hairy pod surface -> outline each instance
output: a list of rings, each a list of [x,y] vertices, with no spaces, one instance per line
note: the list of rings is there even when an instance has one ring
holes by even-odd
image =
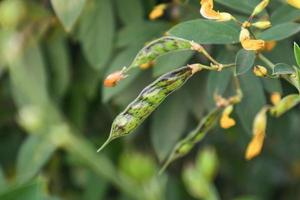
[[[153,61],[160,56],[175,51],[183,50],[187,50],[191,49],[192,46],[190,41],[184,39],[171,36],[165,36],[153,41],[148,44],[142,49],[139,52],[135,58],[130,66],[131,67],[137,67],[149,62]]]
[[[160,172],[161,173],[167,168],[169,164],[177,159],[182,157],[189,153],[191,150],[195,145],[197,143],[202,140],[208,131],[210,131],[214,126],[218,120],[221,114],[222,108],[218,107],[213,110],[201,120],[197,127],[192,131],[183,139],[176,144],[170,155],[164,164]]]
[[[111,131],[108,139],[107,140],[98,151],[102,149],[111,141],[119,137],[124,136],[129,134],[136,128],[157,108],[164,99],[170,94],[181,87],[195,72],[195,68],[192,66],[185,66],[165,74],[160,77],[155,81],[142,90],[135,100],[130,103],[123,112],[120,113],[115,119],[112,124]]]

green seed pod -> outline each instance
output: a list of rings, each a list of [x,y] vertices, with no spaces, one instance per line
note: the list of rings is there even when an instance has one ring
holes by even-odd
[[[293,95],[289,95],[283,98],[278,104],[273,107],[272,107],[270,111],[272,115],[278,117],[280,116],[295,106],[299,103],[300,103],[300,96],[297,94],[291,94]]]
[[[220,106],[212,111],[206,116],[202,119],[196,128],[192,131],[182,140],[177,143],[171,153],[169,157],[164,164],[160,171],[161,174],[166,168],[167,168],[169,164],[177,159],[182,157],[189,153],[191,149],[195,146],[195,144],[202,140],[207,133],[209,131],[213,128],[217,121],[220,116],[222,109]]]
[[[102,149],[111,141],[119,137],[124,136],[129,134],[143,122],[160,104],[167,96],[173,92],[181,87],[193,74],[201,69],[198,65],[190,65],[175,70],[165,74],[160,77],[155,81],[145,88],[142,91],[135,100],[128,105],[127,108],[116,117],[112,124],[111,131],[108,139],[107,140],[98,151],[98,153]]]
[[[165,36],[153,41],[148,44],[142,49],[139,52],[133,61],[129,68],[134,67],[138,67],[144,64],[149,63],[159,57],[170,52],[172,52],[182,50],[188,50],[192,48],[192,45],[190,41],[183,39],[171,36]]]

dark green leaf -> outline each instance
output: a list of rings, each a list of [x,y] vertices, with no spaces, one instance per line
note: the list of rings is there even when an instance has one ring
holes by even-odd
[[[180,51],[178,52],[173,52],[158,58],[154,66],[153,67],[153,72],[154,76],[158,76],[168,72],[174,69],[185,65],[191,57],[192,56],[194,52],[190,51]]]
[[[179,94],[181,93],[177,93],[173,96],[169,98],[166,102],[162,104],[154,114],[153,122],[151,126],[151,138],[152,144],[157,155],[160,161],[164,160],[168,155],[178,140],[184,132],[187,120],[188,114],[188,107],[185,100],[184,101],[185,96]]]
[[[114,20],[112,4],[112,0],[97,0],[95,1],[90,1],[87,3],[86,10],[85,9],[83,15],[80,19],[80,23],[78,36],[85,56],[91,65],[97,70],[102,69],[108,61],[112,52],[113,48],[114,31],[115,27]]]
[[[258,0],[242,0],[244,1],[236,0],[216,0],[216,2],[228,7],[234,10],[241,12],[245,14],[251,14],[256,5],[261,2]]]
[[[125,24],[131,24],[137,21],[142,21],[145,15],[144,10],[142,3],[142,1],[138,0],[125,0],[127,1],[121,0],[116,0],[116,4],[119,17],[121,21]]]
[[[193,20],[181,23],[175,26],[167,32],[171,35],[194,41],[201,44],[233,44],[239,42],[239,34],[240,30],[239,26],[232,22],[218,22],[210,20],[199,19]]]
[[[295,73],[295,69],[291,66],[287,64],[283,63],[279,63],[275,65],[273,69],[273,73],[271,74],[276,75],[280,75],[291,74]]]
[[[6,185],[6,181],[5,176],[3,172],[1,165],[0,168],[0,194],[2,190],[3,191],[5,189]]]
[[[66,30],[69,31],[70,31],[78,18],[85,4],[85,0],[51,0],[52,5],[56,14]]]
[[[254,51],[249,51],[242,49],[237,53],[236,60],[236,68],[235,75],[240,75],[245,73],[250,69],[252,68],[255,60],[256,56]]]
[[[261,79],[264,87],[266,91],[270,93],[277,92],[282,93],[282,86],[280,80],[274,79]]]
[[[300,31],[300,24],[291,22],[286,22],[288,23],[284,23],[276,25],[259,34],[258,33],[258,38],[269,41],[272,40],[276,40],[276,41],[284,39],[296,34]]]
[[[300,15],[300,10],[293,7],[289,5],[285,4],[279,7],[272,13],[270,21],[271,21],[273,25],[278,24],[284,23],[286,22],[290,22],[296,20]]]
[[[261,81],[257,77],[253,75],[252,71],[247,71],[249,72],[240,76],[239,77],[240,83],[243,94],[243,97],[241,103],[237,104],[236,109],[238,115],[241,123],[245,130],[250,133],[251,132],[252,124],[254,118],[259,111],[266,103],[266,101]]]
[[[300,48],[298,44],[296,43],[294,43],[294,54],[296,62],[298,66],[299,69],[300,67]]]

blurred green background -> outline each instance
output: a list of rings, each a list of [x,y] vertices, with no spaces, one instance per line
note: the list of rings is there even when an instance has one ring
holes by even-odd
[[[251,126],[254,115],[268,100],[271,93],[276,91],[285,95],[296,91],[283,81],[256,78],[251,72],[240,77],[245,98],[235,111],[234,117],[238,122],[236,126],[227,130],[216,128],[186,157],[171,164],[165,174],[157,176],[161,164],[177,141],[195,127],[198,121],[214,106],[213,97],[215,91],[225,95],[232,94],[233,86],[231,69],[218,73],[202,73],[194,77],[181,89],[169,97],[143,124],[134,134],[113,142],[100,153],[95,152],[108,136],[112,119],[127,106],[144,87],[161,74],[189,63],[198,62],[209,64],[206,59],[189,51],[172,53],[158,59],[153,68],[146,70],[136,70],[125,80],[115,88],[103,88],[102,82],[106,75],[129,64],[145,43],[161,36],[176,24],[189,20],[201,18],[199,11],[200,5],[198,0],[180,1],[130,0],[0,0],[0,200],[41,200],[78,199],[89,200],[169,200],[214,199],[254,200],[267,199],[300,199],[300,136],[299,131],[300,117],[299,106],[277,119],[269,119],[267,136],[262,154],[252,161],[245,161],[244,156],[245,149],[251,137]],[[273,0],[263,15],[269,18],[273,25],[300,20],[300,11],[279,0]],[[265,55],[272,61],[295,64],[292,45],[294,41],[299,41],[299,33],[291,37],[278,41],[276,47]],[[244,20],[259,1],[249,0],[216,0],[216,8],[233,14]],[[207,45],[206,49],[222,63],[234,62],[236,53],[240,48],[239,44]],[[160,3],[169,3],[163,16],[153,21],[148,20],[148,16],[154,6]],[[206,29],[197,34],[210,34]]]

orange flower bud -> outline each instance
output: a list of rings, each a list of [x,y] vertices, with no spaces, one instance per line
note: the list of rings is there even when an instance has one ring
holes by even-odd
[[[267,41],[266,40],[265,45],[263,49],[265,51],[270,51],[276,46],[277,42],[275,41]]]
[[[154,20],[162,16],[164,12],[164,11],[167,7],[167,5],[165,4],[160,4],[156,6],[155,6],[151,12],[150,11],[149,18],[150,20]]]
[[[281,100],[281,94],[278,92],[274,92],[273,94],[272,92],[270,99],[273,105],[277,105]]]
[[[260,154],[263,144],[265,136],[267,122],[267,118],[266,113],[268,109],[269,108],[264,107],[256,116],[254,120],[253,127],[253,137],[249,144],[248,145],[246,152],[245,157],[247,160],[250,160]]]
[[[267,69],[264,67],[260,65],[256,65],[253,69],[253,72],[256,76],[263,77],[267,75]]]
[[[296,8],[300,9],[300,0],[287,0],[287,3],[292,6]]]
[[[233,107],[234,106],[230,105],[226,107],[223,112],[220,120],[220,126],[225,129],[226,129],[230,128],[236,124],[235,120],[229,116],[232,112],[233,111]]]
[[[119,70],[119,71],[114,72],[110,74],[105,78],[104,82],[104,86],[107,87],[113,87],[117,85],[119,81],[125,78],[126,77],[123,73],[123,70]]]

